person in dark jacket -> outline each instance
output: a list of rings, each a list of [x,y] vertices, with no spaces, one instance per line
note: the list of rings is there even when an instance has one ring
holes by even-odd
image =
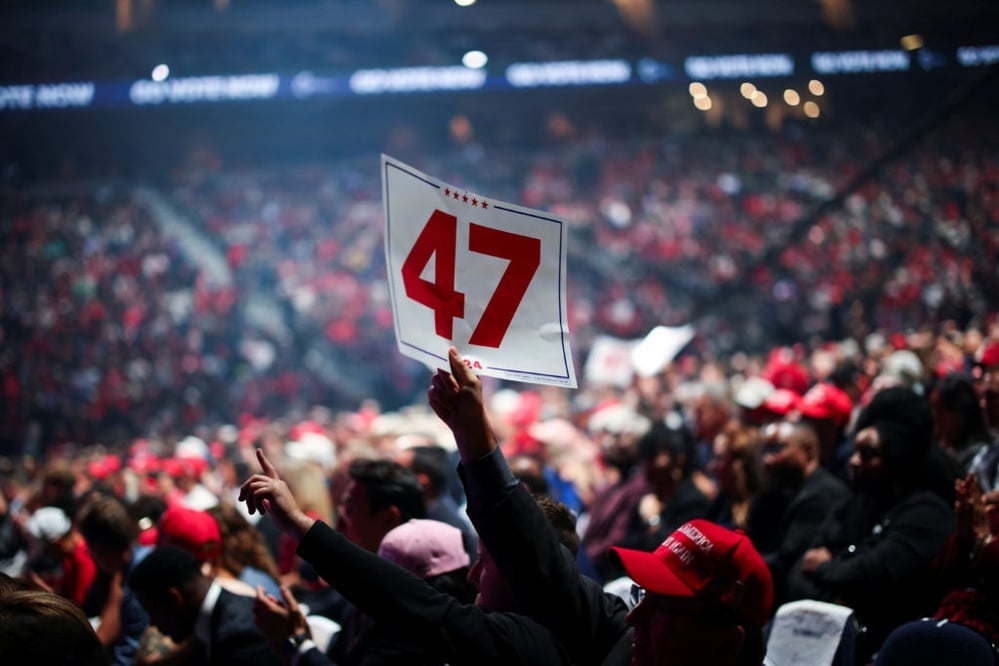
[[[819,439],[809,424],[799,422],[771,424],[764,431],[765,440],[762,459],[767,489],[754,500],[749,517],[749,535],[770,569],[775,584],[775,603],[778,607],[785,600],[786,576],[815,539],[822,524],[830,512],[850,498],[851,492],[845,483],[821,466],[821,449]]]
[[[929,403],[910,389],[895,386],[877,393],[859,417],[855,429],[850,467],[855,496],[826,519],[813,545],[796,564],[788,583],[790,599],[808,598],[841,603],[854,609],[857,619],[868,629],[857,649],[860,656],[869,656],[894,628],[911,619],[931,614],[938,601],[935,586],[926,583],[934,558],[940,553],[956,525],[953,510],[937,494],[922,487],[925,459],[931,446],[933,427]]]
[[[297,552],[332,586],[338,590],[362,612],[378,622],[393,626],[424,645],[427,661],[435,658],[452,665],[499,666],[513,663],[546,666],[572,663],[561,643],[539,623],[511,609],[493,612],[485,610],[478,599],[476,605],[463,605],[450,595],[436,589],[425,581],[353,543],[321,521],[308,517],[297,505],[287,485],[262,451],[256,453],[263,472],[252,476],[240,488],[240,501],[246,501],[249,513],[268,512],[285,532],[300,540]],[[480,571],[473,579],[482,597],[486,584]],[[485,564],[480,544],[480,560],[475,565],[481,569]],[[490,575],[496,575],[495,569],[489,569]]]
[[[234,666],[246,664],[265,666],[282,663],[271,651],[265,636],[254,623],[251,598],[236,595],[224,590],[212,579],[202,573],[200,560],[185,549],[174,546],[164,546],[156,549],[141,561],[129,574],[128,583],[149,615],[151,623],[178,644],[194,635],[203,647],[206,663],[212,666]]]
[[[577,664],[636,664],[643,666],[666,664],[760,664],[763,656],[762,626],[770,614],[772,587],[769,572],[747,538],[701,520],[708,539],[717,539],[716,557],[703,559],[702,595],[671,574],[674,563],[664,549],[675,541],[677,549],[699,549],[692,537],[699,525],[686,524],[687,536],[672,534],[654,553],[616,548],[613,554],[646,590],[642,601],[629,615],[623,603],[577,572],[572,554],[560,546],[552,530],[546,527],[537,506],[510,471],[496,443],[485,412],[481,384],[453,348],[449,350],[451,373],[437,371],[428,396],[432,408],[454,432],[461,458],[461,468],[472,521],[523,611],[550,629]],[[728,609],[714,593],[727,590],[725,580],[747,591]],[[684,636],[695,639],[684,642],[686,646],[702,645],[700,650],[684,654],[672,646]],[[655,633],[672,626],[672,638],[659,640]],[[744,620],[737,611],[752,608],[751,617]],[[691,552],[689,562],[701,559]]]

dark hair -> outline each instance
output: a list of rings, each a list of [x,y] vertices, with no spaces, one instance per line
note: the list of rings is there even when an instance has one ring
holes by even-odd
[[[424,518],[426,514],[426,505],[423,489],[414,473],[395,462],[387,460],[358,459],[352,462],[348,473],[352,480],[365,486],[369,506],[372,513],[393,506],[400,510],[400,523],[415,518]]]
[[[534,495],[548,495],[550,491],[550,486],[543,473],[544,466],[542,460],[537,456],[524,453],[509,457],[509,466],[521,483]]]
[[[174,546],[163,546],[157,548],[139,562],[128,577],[128,585],[135,592],[159,597],[165,590],[172,588],[183,588],[192,581],[202,577],[201,564],[196,556],[184,549]]]
[[[877,393],[865,409],[860,413],[855,426],[854,434],[873,426],[880,436],[886,462],[891,469],[905,477],[912,476],[921,470],[932,444],[933,430],[932,413],[928,402],[909,388],[891,387]]]
[[[420,445],[411,448],[413,455],[409,468],[415,473],[426,475],[432,488],[439,493],[444,489],[446,482],[449,468],[447,451],[443,447],[436,445]]]
[[[424,579],[437,590],[449,594],[457,600],[464,605],[475,603],[476,589],[468,580],[469,567],[465,566],[458,569]]]
[[[129,512],[137,524],[144,519],[148,519],[152,525],[156,525],[167,509],[167,505],[164,499],[158,496],[150,494],[143,494],[138,497],[128,507]]]
[[[960,417],[962,428],[957,438],[957,447],[961,448],[970,444],[988,440],[988,427],[971,378],[963,374],[953,373],[941,379],[934,389],[933,394],[939,406],[957,413]]]
[[[138,539],[139,530],[137,524],[121,501],[114,497],[106,495],[96,495],[85,504],[78,517],[79,528],[87,542],[107,547],[122,553],[129,550]]]
[[[534,495],[535,500],[555,532],[560,543],[568,549],[574,557],[578,554],[580,539],[576,527],[576,518],[567,505],[543,495]]]
[[[263,533],[247,521],[235,506],[227,503],[221,503],[208,511],[219,526],[222,539],[222,565],[236,576],[248,565],[266,573],[276,580],[281,576],[273,557],[268,549]]]
[[[685,477],[694,471],[696,460],[695,449],[696,445],[692,433],[686,428],[671,428],[661,421],[657,421],[652,426],[637,442],[637,446],[640,458],[645,461],[653,460],[660,452],[669,453],[672,458],[684,461],[681,468]]]
[[[0,654],[8,664],[41,664],[57,666],[102,666],[108,663],[100,641],[83,612],[69,600],[51,593],[36,591],[16,591],[0,596]]]

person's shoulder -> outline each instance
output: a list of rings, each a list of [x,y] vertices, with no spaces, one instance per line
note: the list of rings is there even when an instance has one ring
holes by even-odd
[[[849,497],[852,493],[848,485],[841,479],[825,468],[819,467],[806,479],[803,490],[812,494],[824,496],[831,496],[837,499]]]

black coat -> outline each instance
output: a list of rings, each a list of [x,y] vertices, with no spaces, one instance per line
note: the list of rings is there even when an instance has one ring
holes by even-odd
[[[324,523],[316,522],[298,546],[298,554],[308,561],[330,585],[334,586],[363,613],[378,623],[403,632],[407,637],[420,640],[430,658],[437,657],[451,665],[498,666],[509,664],[535,664],[545,666],[571,663],[565,651],[548,630],[524,615],[501,612],[486,612],[474,606],[460,604],[457,600],[403,569],[352,543]]]
[[[211,666],[278,666],[282,663],[271,650],[264,635],[255,625],[252,608],[253,598],[238,595],[222,590],[212,613],[210,625],[210,641],[207,650],[207,663]]]
[[[784,488],[772,490],[755,498],[750,508],[748,530],[751,539],[770,569],[775,588],[775,609],[786,600],[787,578],[792,568],[816,539],[823,524],[839,507],[850,499],[851,491],[841,480],[820,466],[796,488]]]
[[[625,622],[627,607],[618,597],[605,593],[596,582],[579,574],[572,554],[558,540],[554,531],[535,501],[511,473],[498,449],[482,459],[462,467],[470,517],[479,533],[481,542],[503,574],[526,614],[549,629],[564,646],[575,664],[601,664],[619,642],[624,640],[630,648],[629,629]],[[630,650],[625,649],[621,663],[630,664]]]

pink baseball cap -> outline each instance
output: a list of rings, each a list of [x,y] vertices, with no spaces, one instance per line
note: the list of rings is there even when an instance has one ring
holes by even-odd
[[[461,531],[453,526],[434,520],[412,519],[390,530],[384,537],[379,547],[378,555],[391,562],[422,578],[428,578],[456,570],[469,565],[470,559],[463,542]]]

